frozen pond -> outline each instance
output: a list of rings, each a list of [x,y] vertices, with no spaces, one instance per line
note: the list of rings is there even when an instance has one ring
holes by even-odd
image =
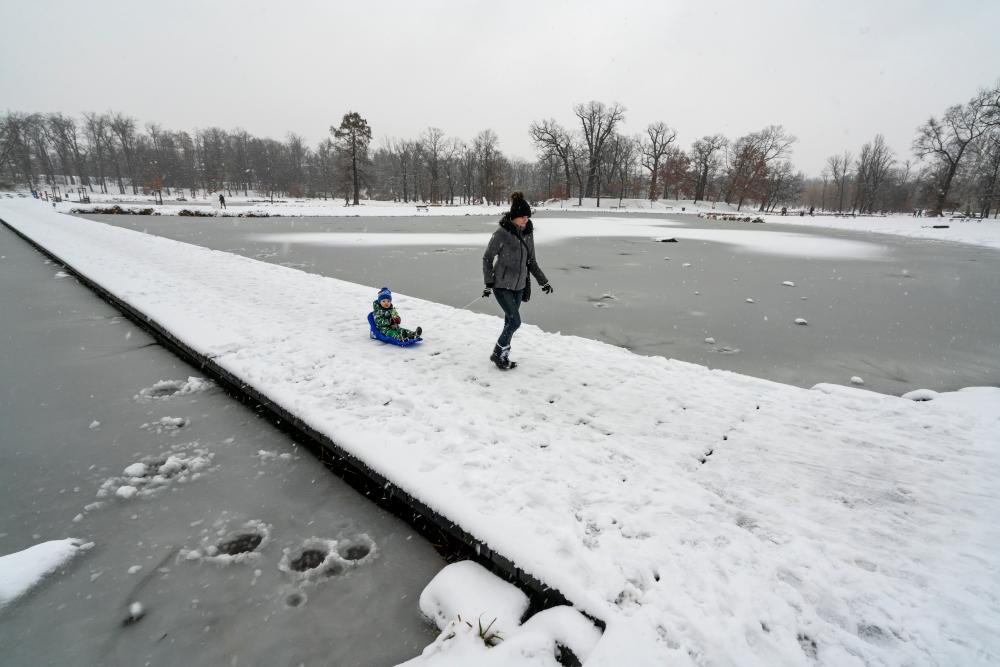
[[[418,594],[445,563],[435,550],[407,525],[377,507],[323,467],[314,456],[212,384],[187,381],[200,372],[183,363],[6,228],[0,226],[0,376],[5,380],[0,388],[0,555],[15,552],[46,540],[79,537],[96,545],[0,612],[0,642],[3,665],[190,664],[219,665],[285,664],[392,665],[417,655],[438,633],[419,613]],[[140,602],[144,614],[138,622],[125,624],[131,603]],[[131,497],[116,496],[124,486],[136,489]]]
[[[610,230],[605,214],[543,212],[536,218],[539,262],[557,289],[553,296],[536,295],[521,311],[525,321],[550,330],[602,340],[644,354],[659,355],[807,387],[820,382],[847,384],[854,375],[863,378],[867,389],[896,394],[919,388],[949,390],[970,385],[1000,385],[1000,255],[994,250],[966,245],[800,227],[717,222],[688,217],[628,215],[626,232]],[[493,217],[339,218],[189,218],[130,216],[86,216],[114,224],[372,286],[386,285],[405,294],[462,307],[482,291],[481,256],[485,240],[497,222]],[[494,301],[477,300],[470,310],[499,314]],[[428,337],[447,335],[432,322],[422,322]],[[358,304],[360,329],[369,303]],[[677,243],[657,243],[655,237],[676,237]],[[574,226],[590,237],[572,239]],[[484,340],[484,361],[491,345]]]

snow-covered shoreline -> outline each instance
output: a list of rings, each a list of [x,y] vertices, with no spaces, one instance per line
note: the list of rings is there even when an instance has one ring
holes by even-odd
[[[666,359],[641,357],[605,344],[524,327],[515,344],[522,367],[506,376],[491,370],[484,357],[498,329],[497,319],[399,295],[396,304],[406,321],[426,326],[428,343],[408,350],[388,349],[368,339],[364,320],[373,289],[56,213],[39,202],[0,200],[1,218],[273,399],[401,486],[608,625],[587,664],[796,664],[812,657],[825,664],[971,663],[1000,660],[996,598],[1000,530],[993,519],[1000,510],[1000,390],[981,389],[945,394],[923,403],[838,386],[806,390]]]

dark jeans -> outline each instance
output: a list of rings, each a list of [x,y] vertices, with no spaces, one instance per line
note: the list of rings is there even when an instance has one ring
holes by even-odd
[[[505,322],[503,330],[497,342],[500,347],[509,347],[513,334],[521,326],[521,319],[519,313],[519,308],[522,302],[523,290],[498,289],[493,291],[495,297],[505,314]]]

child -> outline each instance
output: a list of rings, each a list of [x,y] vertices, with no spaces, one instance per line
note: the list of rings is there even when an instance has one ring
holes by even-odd
[[[415,332],[400,327],[401,319],[393,305],[391,291],[386,287],[382,287],[373,303],[373,313],[375,324],[380,333],[404,342],[419,338],[422,333],[422,327],[417,327]]]

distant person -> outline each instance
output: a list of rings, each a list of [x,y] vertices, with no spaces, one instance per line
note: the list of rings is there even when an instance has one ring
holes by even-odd
[[[814,206],[810,206],[809,213],[810,216],[813,216],[814,214],[815,207]]]
[[[221,191],[218,196],[220,206],[222,209],[226,209],[226,203],[224,194]]]
[[[787,207],[784,207],[784,205],[781,209],[781,215],[784,216],[787,214]]]
[[[521,325],[519,309],[522,302],[530,299],[530,282],[529,273],[534,276],[546,294],[551,294],[554,290],[536,262],[530,206],[519,191],[511,194],[511,209],[499,220],[499,227],[493,234],[483,257],[483,271],[485,287],[481,297],[488,298],[492,291],[504,313],[504,327],[489,359],[501,370],[509,370],[517,365],[509,359],[512,335]]]
[[[422,334],[422,328],[418,326],[414,332],[400,327],[401,318],[392,303],[392,292],[386,287],[382,287],[373,303],[373,318],[377,329],[385,336],[404,342],[420,338]]]

